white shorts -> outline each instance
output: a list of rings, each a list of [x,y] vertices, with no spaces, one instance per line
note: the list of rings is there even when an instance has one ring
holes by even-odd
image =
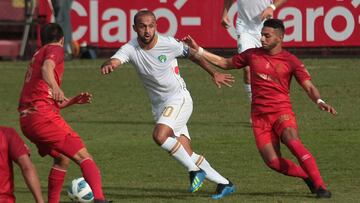
[[[155,114],[154,116],[157,124],[164,124],[172,128],[175,136],[178,137],[181,135],[185,135],[190,140],[190,136],[188,130],[187,125],[186,125],[191,115],[193,108],[193,102],[189,92],[185,91],[178,95],[177,95],[169,99],[159,108],[155,110]]]
[[[248,49],[253,48],[260,47],[262,46],[260,41],[261,37],[261,35],[259,34],[242,33],[240,33],[242,34],[238,35],[237,41],[238,53],[240,53]]]

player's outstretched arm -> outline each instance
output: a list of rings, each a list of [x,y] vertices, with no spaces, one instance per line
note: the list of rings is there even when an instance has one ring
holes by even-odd
[[[313,84],[310,80],[305,80],[301,85],[313,102],[315,102],[321,110],[326,111],[333,115],[337,115],[337,111],[330,105],[326,103],[322,100],[320,96],[320,92],[318,90]]]
[[[231,25],[231,23],[228,16],[228,12],[232,4],[233,0],[224,0],[223,9],[222,15],[222,19],[221,23],[224,28],[228,29]]]
[[[121,65],[121,61],[117,59],[113,58],[114,59],[110,59],[104,62],[101,67],[101,74],[105,75],[110,73],[114,71],[117,67]]]
[[[195,40],[189,35],[188,35],[181,40],[188,44],[191,49],[190,50],[190,55],[193,56],[199,60],[204,59],[208,62],[222,69],[226,70],[230,69],[234,69],[235,67],[232,62],[232,58],[225,58],[212,53],[205,50],[197,44]]]
[[[25,154],[19,157],[15,161],[20,168],[25,181],[27,186],[31,192],[34,198],[36,203],[44,203],[44,202],[41,189],[40,181],[37,173],[35,167],[31,161],[29,155]]]
[[[87,92],[81,92],[81,93],[71,98],[69,98],[63,102],[59,104],[60,109],[61,108],[65,108],[75,104],[86,104],[91,103],[92,99],[92,94],[91,94]]]
[[[49,59],[48,59],[46,60],[45,60],[41,68],[42,73],[42,77],[49,86],[51,90],[52,96],[52,97],[56,102],[61,103],[65,100],[66,100],[64,93],[57,83],[55,79],[54,71],[55,67],[55,63],[53,60]]]

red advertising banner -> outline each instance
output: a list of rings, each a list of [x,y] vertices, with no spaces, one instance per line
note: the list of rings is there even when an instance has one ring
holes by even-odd
[[[118,48],[132,38],[136,37],[136,33],[132,30],[133,18],[137,11],[144,9],[148,9],[154,12],[158,19],[158,32],[163,35],[173,36],[180,38],[188,34],[192,36],[203,46],[209,48],[236,48],[236,35],[235,28],[224,29],[220,24],[223,5],[223,0],[133,0],[129,1],[119,0],[75,0],[72,6],[72,11],[73,39],[80,42],[85,42],[103,47]],[[283,7],[276,10],[275,15],[276,18],[283,19],[286,27],[285,46],[289,47],[360,46],[360,0],[289,0]],[[235,21],[237,8],[235,1],[229,12],[229,18]]]

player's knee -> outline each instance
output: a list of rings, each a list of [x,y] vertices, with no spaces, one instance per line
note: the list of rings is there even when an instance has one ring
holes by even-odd
[[[55,165],[59,168],[66,170],[67,169],[69,165],[71,160],[67,157],[63,155],[60,156],[56,158],[54,158],[54,165]]]
[[[73,158],[77,163],[81,163],[83,160],[88,159],[92,159],[92,157],[88,152],[86,148],[84,148],[80,150],[73,156]]]
[[[162,145],[170,135],[169,130],[161,124],[156,126],[153,132],[153,139],[158,145]]]
[[[276,171],[280,172],[281,165],[279,164],[281,164],[279,159],[277,158],[273,159],[269,161],[266,161],[266,165],[270,168]]]
[[[297,133],[296,129],[288,127],[286,129],[285,127],[282,133],[281,140],[284,144],[286,144],[291,141],[294,140],[298,140],[299,138],[297,134]]]

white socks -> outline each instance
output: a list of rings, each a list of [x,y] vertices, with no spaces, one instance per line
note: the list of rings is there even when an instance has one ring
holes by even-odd
[[[228,184],[229,182],[227,179],[220,175],[217,171],[213,169],[203,156],[199,155],[194,152],[191,157],[191,158],[196,165],[197,166],[206,172],[206,178],[211,181],[216,183],[217,184]]]
[[[167,151],[177,160],[189,170],[187,171],[195,171],[199,170],[199,167],[196,166],[192,159],[188,154],[184,148],[179,141],[178,142],[175,138],[169,137],[168,137],[165,142],[160,146]]]
[[[249,84],[244,84],[244,89],[248,96],[250,101],[252,100],[252,98],[251,85]]]

